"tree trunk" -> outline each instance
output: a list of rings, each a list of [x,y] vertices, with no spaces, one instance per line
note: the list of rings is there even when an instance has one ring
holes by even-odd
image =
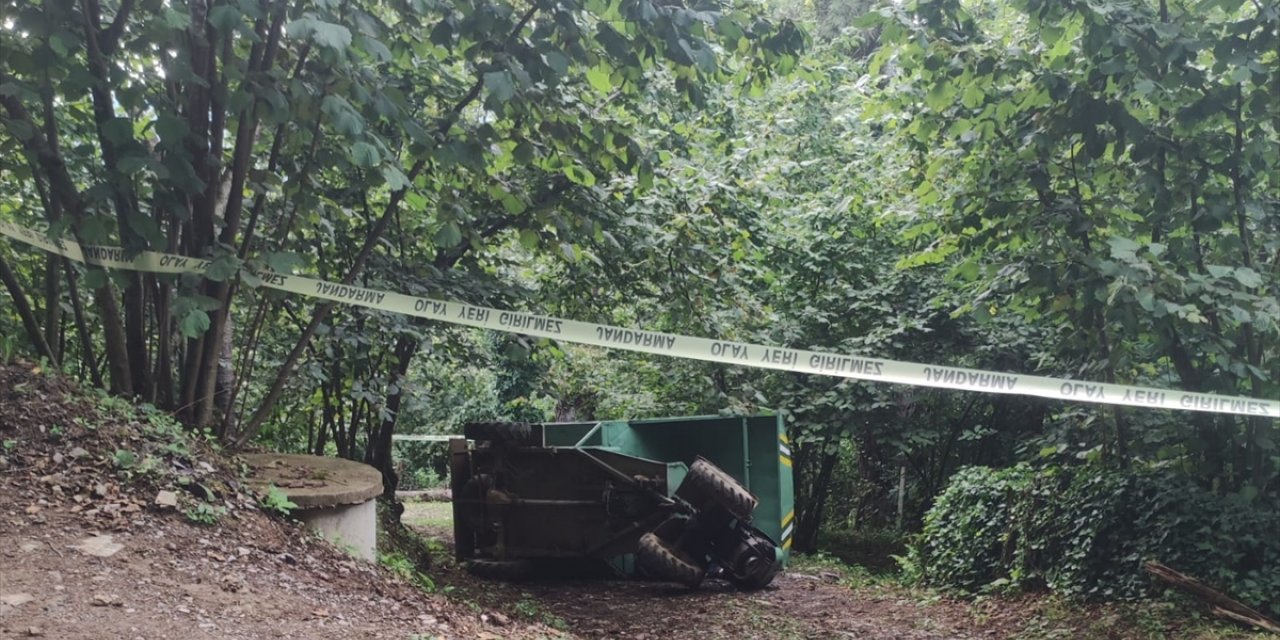
[[[826,453],[827,446],[832,442],[829,438],[820,445],[821,457],[818,472],[812,483],[808,483],[806,494],[803,503],[798,505],[794,541],[795,550],[799,552],[811,552],[816,550],[830,487],[830,480],[839,456],[838,452]]]
[[[393,375],[389,380],[395,392],[388,392],[386,400],[386,416],[381,422],[377,431],[373,451],[373,465],[381,471],[383,478],[384,498],[394,502],[398,481],[398,475],[394,467],[392,446],[395,427],[403,401],[407,373],[413,357],[419,349],[420,341],[415,337],[404,335],[399,338],[394,348],[396,361],[393,366]]]
[[[85,314],[77,283],[77,273],[69,261],[63,259],[62,264],[67,283],[69,295],[71,300],[74,320],[81,350],[81,360],[89,371],[94,385],[99,388],[105,388],[99,369],[91,333]]]
[[[38,321],[19,282],[1,253],[0,256],[0,278],[8,290],[31,342],[39,355],[48,359],[56,369],[59,365],[57,357],[40,328]]]
[[[59,267],[62,257],[49,253],[46,257],[45,274],[45,340],[54,356],[52,360],[59,362],[63,361],[63,353],[60,342],[59,333],[61,326],[60,307],[61,297],[61,275]]]

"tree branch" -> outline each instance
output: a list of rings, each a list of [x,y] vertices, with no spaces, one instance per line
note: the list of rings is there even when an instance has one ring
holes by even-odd
[[[134,0],[123,0],[111,24],[100,33],[99,42],[104,54],[109,55],[114,52],[119,43],[120,38],[135,3]]]
[[[307,326],[286,358],[262,403],[251,417],[249,423],[234,441],[235,446],[242,446],[258,433],[273,409],[307,345],[332,308],[334,302],[323,302],[317,306]],[[407,191],[407,187],[393,193],[380,218],[367,235],[365,243],[343,280],[343,284],[350,285],[360,273],[382,237]],[[466,108],[478,98],[483,84],[483,76],[479,74],[470,89],[439,124],[438,133],[444,137]],[[521,18],[504,41],[504,47],[516,38],[537,12],[539,6],[535,3]],[[426,165],[426,158],[418,158],[407,175],[410,186]]]
[[[59,365],[58,359],[41,330],[38,322],[20,283],[4,258],[0,253],[0,279],[8,290],[19,316],[31,342],[36,348],[38,353],[49,360],[56,369]],[[57,300],[52,302],[57,305]]]

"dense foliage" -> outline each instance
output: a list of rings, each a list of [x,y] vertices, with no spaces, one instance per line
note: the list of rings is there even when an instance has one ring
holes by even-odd
[[[668,105],[697,104],[717,81],[757,87],[779,67],[793,64],[804,37],[790,22],[775,23],[732,4],[656,4],[647,0],[604,2],[467,2],[203,0],[179,5],[159,0],[58,3],[0,1],[0,124],[1,214],[28,225],[38,222],[88,243],[121,245],[129,252],[156,248],[213,261],[204,278],[84,270],[52,256],[1,269],[15,313],[6,312],[6,339],[22,330],[39,355],[75,370],[117,393],[154,402],[194,426],[212,426],[225,442],[244,445],[280,414],[282,396],[321,418],[339,453],[389,467],[389,444],[409,363],[427,340],[420,323],[257,291],[255,270],[303,268],[327,279],[470,300],[497,299],[514,288],[492,277],[491,268],[512,258],[492,254],[514,238],[529,257],[548,253],[569,261],[594,259],[592,246],[606,242],[615,211],[599,202],[598,182],[623,173],[642,183],[652,181],[653,153],[634,138],[634,113],[659,94]],[[71,322],[79,339],[65,340]]]
[[[1004,588],[1044,588],[1075,597],[1094,599],[1134,598],[1147,594],[1151,586],[1142,569],[1143,562],[1155,560],[1195,575],[1264,611],[1280,613],[1274,594],[1280,593],[1280,539],[1273,534],[1280,525],[1280,513],[1202,490],[1177,473],[1166,471],[1107,471],[1053,467],[1038,469],[1023,465],[1000,470],[974,466],[958,472],[925,518],[923,530],[910,549],[906,565],[927,583],[973,591]]]
[[[0,0],[0,217],[94,240],[214,259],[206,279],[106,273],[0,244],[0,275],[12,305],[0,305],[0,356],[27,351],[120,394],[143,398],[236,445],[250,442],[366,460],[383,469],[389,493],[397,482],[395,455],[419,486],[439,480],[440,447],[392,444],[393,433],[456,433],[468,419],[572,420],[757,411],[782,412],[794,444],[798,550],[814,549],[821,529],[879,531],[935,526],[925,515],[961,467],[1048,463],[1084,505],[1147,505],[1136,494],[1153,476],[1112,471],[1156,468],[1199,500],[1270,518],[1280,497],[1280,423],[1268,419],[1124,409],[905,387],[651,357],[468,330],[265,292],[242,267],[291,269],[360,285],[640,328],[960,366],[1270,398],[1280,393],[1280,5],[1236,0],[820,0],[811,3],[618,0],[198,0],[89,0],[75,5]],[[1053,577],[1059,590],[1093,596],[1140,593],[1134,575],[1000,558],[1011,581]],[[1222,527],[1220,565],[1186,556],[1187,567],[1245,594],[1263,594],[1233,559],[1252,531],[1244,524]],[[957,555],[950,583],[979,588],[1004,574],[981,574],[986,557]],[[1021,470],[974,490],[1000,509],[1002,484],[1042,488]],[[1079,516],[1103,540],[1119,510]],[[963,523],[977,535],[1003,536],[1003,522]]]

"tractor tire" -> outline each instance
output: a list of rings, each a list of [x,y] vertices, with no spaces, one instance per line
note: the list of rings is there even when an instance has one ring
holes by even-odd
[[[474,422],[464,425],[464,434],[466,438],[477,441],[521,445],[533,445],[535,432],[531,424],[524,422]]]
[[[666,541],[652,533],[647,533],[640,539],[637,554],[638,562],[656,577],[680,583],[695,589],[705,577],[705,568],[672,549]]]
[[[749,520],[759,501],[733,477],[703,458],[697,458],[691,467],[684,481],[695,496],[699,496],[700,500],[719,505],[739,520]]]
[[[467,569],[471,574],[484,579],[504,581],[520,581],[528,578],[532,573],[532,563],[527,560],[509,560],[473,559],[467,564]]]
[[[778,572],[777,568],[770,568],[762,570],[752,570],[749,567],[749,575],[743,579],[732,575],[726,576],[728,581],[741,591],[754,591],[762,589],[768,586],[773,580]]]

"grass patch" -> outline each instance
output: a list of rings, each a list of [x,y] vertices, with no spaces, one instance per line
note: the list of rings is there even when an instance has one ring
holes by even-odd
[[[405,525],[424,528],[433,530],[446,529],[452,530],[453,522],[452,502],[421,502],[413,501],[403,503],[404,509],[401,520]]]

